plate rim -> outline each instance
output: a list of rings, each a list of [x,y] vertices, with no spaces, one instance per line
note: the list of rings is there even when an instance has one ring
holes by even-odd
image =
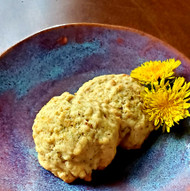
[[[183,58],[186,62],[190,64],[190,58],[188,58],[185,54],[181,52],[176,48],[171,45],[165,41],[164,41],[153,35],[137,29],[131,27],[118,25],[107,24],[101,23],[95,23],[82,22],[78,23],[69,23],[54,25],[42,29],[30,34],[11,46],[7,49],[0,53],[0,59],[10,52],[13,49],[17,46],[30,39],[38,35],[55,29],[62,28],[77,26],[92,27],[98,27],[107,29],[118,30],[129,31],[138,34],[142,36],[146,36],[147,37],[153,41],[161,44],[166,47],[172,51],[177,55],[178,55]]]
[[[128,31],[144,36],[148,38],[152,41],[158,43],[159,43],[173,52],[177,55],[181,56],[181,58],[183,58],[190,68],[190,59],[184,55],[179,51],[170,45],[156,37],[144,32],[133,28],[116,25],[103,24],[93,23],[71,23],[69,24],[62,24],[49,27],[41,30],[31,35],[30,35],[22,40],[13,45],[3,52],[3,54],[0,54],[0,60],[5,56],[11,52],[14,48],[18,46],[24,42],[29,41],[27,40],[31,39],[40,34],[57,29],[62,28],[76,26],[80,26],[101,27],[106,29],[110,29],[124,31]],[[68,188],[67,186],[65,187],[65,186],[62,188]],[[121,183],[123,183],[122,181]],[[114,187],[113,188],[114,190]],[[166,188],[167,190],[167,187]]]

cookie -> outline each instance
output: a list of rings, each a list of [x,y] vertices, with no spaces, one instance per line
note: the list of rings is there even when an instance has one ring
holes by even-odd
[[[152,122],[149,122],[148,117],[143,113],[142,109],[143,103],[142,99],[140,95],[145,88],[135,80],[129,76],[125,74],[119,74],[115,75],[113,74],[111,75],[107,75],[99,76],[83,84],[79,89],[75,95],[76,99],[83,98],[96,100],[101,103],[107,104],[108,105],[116,110],[121,122],[120,135],[121,146],[126,149],[135,149],[140,148],[144,141],[148,136],[153,129],[153,126]]]
[[[52,172],[56,176],[68,183],[72,182],[78,178],[90,181],[92,170],[103,169],[111,163],[116,153],[116,148],[119,143],[119,132],[120,120],[115,112],[117,112],[114,108],[110,108],[110,106],[100,102],[86,98],[85,99],[75,100],[76,97],[66,92],[59,96],[52,98],[40,111],[37,115],[33,127],[33,136],[36,146],[36,150],[38,153],[38,158],[41,165],[46,169]]]

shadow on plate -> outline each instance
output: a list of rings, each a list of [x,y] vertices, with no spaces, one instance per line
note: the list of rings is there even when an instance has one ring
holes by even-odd
[[[184,119],[181,121],[180,121],[179,125],[175,125],[173,128],[173,130],[172,130],[176,138],[176,139],[180,139],[185,135],[190,135],[190,117],[189,117],[185,119]]]
[[[133,150],[125,150],[123,149],[118,147],[116,156],[112,162],[108,167],[103,170],[98,170],[93,172],[92,175],[92,181],[90,182],[86,182],[82,180],[78,179],[74,181],[73,185],[86,185],[94,187],[104,185],[111,185],[120,183],[122,180],[127,179],[128,176],[130,176],[134,166],[136,162],[137,161],[146,154],[149,149],[154,145],[159,137],[163,135],[162,130],[161,128],[156,131],[153,131],[148,138],[144,143],[141,149]],[[182,120],[179,125],[174,125],[176,126],[172,127],[171,134],[173,134],[176,139],[180,139],[187,135],[190,135],[190,118],[185,118],[187,119]]]
[[[127,178],[131,173],[130,172],[134,165],[136,161],[146,154],[146,153],[156,141],[158,138],[162,133],[162,132],[158,130],[151,133],[147,140],[144,143],[141,149],[133,150],[125,150],[121,148],[118,147],[116,156],[115,157],[111,164],[106,168],[105,169],[100,171],[101,170],[94,171],[92,174],[92,181],[90,182],[86,182],[82,180],[77,180],[72,184],[75,185],[83,185],[83,184],[94,187],[104,185],[111,185],[116,184]]]

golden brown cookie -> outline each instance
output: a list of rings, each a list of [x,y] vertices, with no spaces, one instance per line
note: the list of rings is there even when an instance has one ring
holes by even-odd
[[[60,96],[52,98],[41,110],[37,115],[33,127],[33,135],[40,164],[46,169],[51,171],[56,176],[62,179],[66,182],[69,183],[78,178],[90,181],[92,170],[99,169],[103,169],[111,163],[116,153],[116,148],[119,142],[119,126],[120,122],[118,116],[117,118],[114,109],[103,103],[89,99],[85,99],[75,100],[74,96],[66,92]]]
[[[119,115],[121,120],[120,137],[121,143],[120,145],[126,149],[133,149],[140,148],[144,141],[148,136],[153,129],[153,124],[149,121],[147,116],[142,112],[142,108],[143,104],[140,94],[145,88],[135,80],[129,76],[125,74],[120,74],[116,75],[112,74],[113,75],[107,75],[99,76],[83,84],[79,89],[76,94],[76,99],[80,100],[80,98],[93,99],[98,101],[98,102],[106,104],[113,108],[117,111],[118,117]]]

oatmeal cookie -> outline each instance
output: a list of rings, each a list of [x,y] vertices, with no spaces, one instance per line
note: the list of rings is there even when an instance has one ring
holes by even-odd
[[[66,92],[59,96],[52,98],[40,111],[37,115],[33,127],[33,136],[36,146],[36,150],[38,153],[38,158],[41,165],[46,169],[52,172],[56,176],[68,183],[72,182],[78,178],[90,181],[92,170],[99,169],[103,169],[111,163],[116,153],[116,148],[119,143],[119,130],[120,120],[116,113],[116,110],[103,103],[99,103],[98,101],[85,98],[86,99],[75,100],[76,97]]]
[[[148,118],[142,111],[143,102],[140,94],[145,88],[135,80],[129,76],[125,74],[119,74],[115,75],[114,74],[108,75],[99,76],[83,84],[79,89],[76,94],[76,100],[78,97],[94,99],[101,103],[104,103],[117,110],[117,114],[119,115],[121,123],[120,134],[121,146],[126,149],[135,149],[140,148],[144,141],[148,136],[153,129],[153,125],[152,122],[149,122]]]

